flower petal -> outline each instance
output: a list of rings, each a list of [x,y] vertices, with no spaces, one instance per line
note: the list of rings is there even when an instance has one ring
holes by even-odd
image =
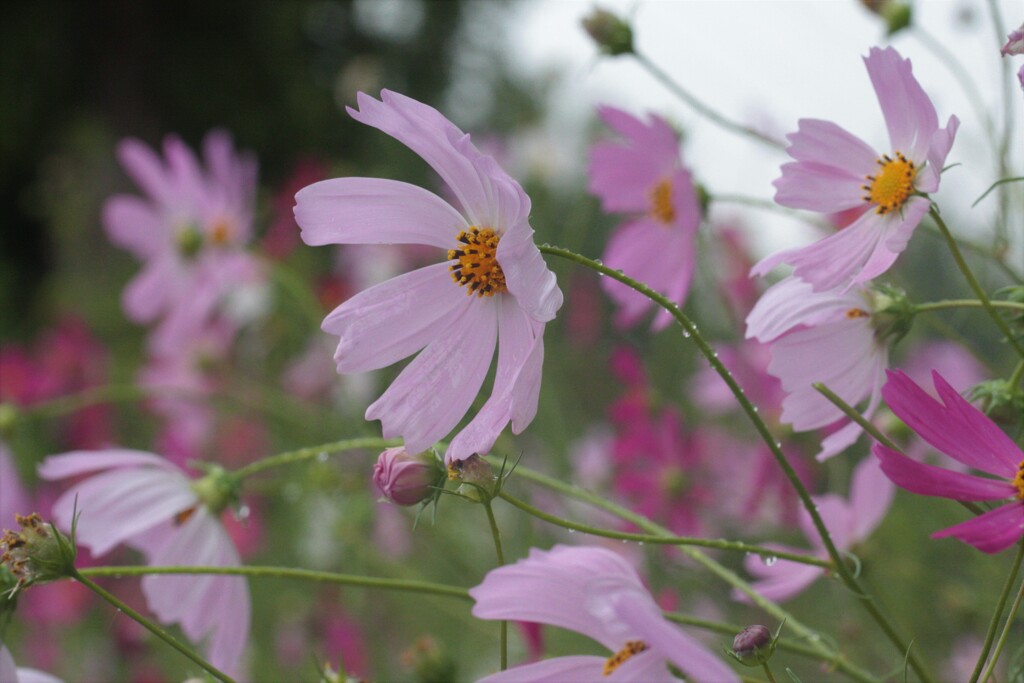
[[[750,584],[757,593],[774,602],[782,602],[796,596],[824,574],[822,568],[804,564],[778,559],[768,564],[759,556],[748,556],[744,561],[744,566],[748,573],[760,579]],[[744,594],[734,590],[733,598],[745,603],[750,602],[749,597]],[[807,552],[803,549],[780,547],[780,549],[799,553]]]
[[[869,457],[861,461],[854,471],[850,491],[850,505],[853,522],[852,542],[857,543],[869,537],[888,512],[895,494],[895,487],[880,467],[880,463]]]
[[[128,284],[122,294],[122,304],[127,315],[133,322],[142,323],[153,322],[173,301],[177,300],[181,290],[187,288],[189,278],[184,277],[180,265],[171,254],[162,254],[144,264],[142,269]]]
[[[121,467],[156,467],[173,472],[182,471],[163,457],[148,452],[125,449],[106,449],[94,451],[75,451],[48,457],[39,465],[37,470],[40,477],[49,480],[55,480],[105,469]]]
[[[964,399],[937,373],[933,372],[933,381],[943,403],[938,402],[919,387],[904,372],[896,370],[887,372],[888,380],[881,393],[892,411],[915,432],[936,449],[972,468],[1009,479],[1015,476],[1019,464],[1024,458],[1024,453],[989,419]]]
[[[116,153],[119,161],[128,174],[145,193],[164,205],[168,205],[174,200],[174,189],[160,158],[152,149],[137,139],[129,138],[119,142]]]
[[[312,246],[334,244],[422,244],[447,249],[456,247],[459,232],[470,227],[464,217],[440,197],[420,187],[399,181],[369,178],[340,178],[317,182],[302,189],[296,194],[295,219],[301,228],[303,242]]]
[[[915,180],[915,186],[919,191],[928,193],[936,191],[939,186],[940,176],[960,123],[956,116],[950,116],[945,129],[939,129],[933,136],[928,150],[927,165],[918,174]]]
[[[169,236],[164,222],[150,203],[131,195],[115,195],[104,204],[102,219],[107,235],[113,243],[132,252],[138,259],[147,259],[157,254],[166,243]]]
[[[1024,504],[1019,500],[956,525],[932,534],[932,538],[942,538],[952,536],[961,540],[986,553],[992,554],[1000,552],[1017,542],[1024,534]]]
[[[512,668],[481,678],[477,683],[563,683],[567,681],[601,681],[606,658],[594,656],[564,656]]]
[[[938,127],[937,114],[930,100],[914,77],[910,60],[902,58],[894,48],[889,47],[882,49],[876,47],[871,49],[864,61],[886,122],[893,151],[902,151],[908,158],[919,162],[924,159],[932,136]]]
[[[810,284],[798,278],[790,276],[769,287],[757,302],[746,319],[746,338],[754,338],[762,342],[769,342],[800,326],[812,327],[827,321],[842,319],[848,310],[865,305],[855,293],[815,292]]]
[[[666,620],[648,592],[638,587],[625,587],[606,597],[612,604],[616,615],[656,653],[674,663],[692,681],[708,683],[739,683],[740,679],[733,670],[696,640]]]
[[[550,322],[563,303],[563,295],[557,284],[554,273],[549,270],[539,250],[533,240],[534,232],[526,221],[511,225],[501,237],[496,253],[497,259],[505,276],[508,290],[516,299],[520,307],[538,322]]]
[[[424,451],[452,430],[468,410],[479,391],[491,363],[497,336],[496,307],[491,301],[476,300],[462,312],[446,331],[423,350],[400,374],[382,396],[366,410],[366,420],[381,419],[384,438],[403,437],[408,452]]]
[[[1017,490],[1009,482],[984,478],[914,461],[906,456],[880,444],[875,444],[872,449],[886,476],[900,487],[917,494],[949,498],[962,501],[988,501],[999,500],[1014,496]]]
[[[459,319],[467,308],[474,303],[464,288],[453,282],[447,263],[439,263],[403,274],[367,289],[354,296],[328,314],[322,325],[323,330],[340,338],[334,357],[339,373],[361,372],[385,367],[411,355],[430,344],[441,335],[449,334],[450,321]]]
[[[527,426],[535,414],[540,384],[541,365],[543,360],[543,324],[534,321],[522,311],[511,297],[505,297],[499,302],[498,319],[499,349],[497,367],[492,394],[474,418],[452,441],[446,453],[446,462],[462,460],[476,453],[487,454],[507,423],[516,416],[513,428],[518,433]]]

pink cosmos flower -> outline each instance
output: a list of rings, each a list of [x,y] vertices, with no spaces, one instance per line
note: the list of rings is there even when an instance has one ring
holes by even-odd
[[[127,139],[119,143],[118,156],[122,166],[147,196],[117,195],[108,200],[103,209],[103,221],[110,240],[143,261],[142,271],[130,282],[123,295],[124,310],[134,322],[147,323],[163,317],[165,333],[177,339],[187,337],[188,331],[214,311],[228,291],[255,268],[254,258],[242,249],[251,238],[256,185],[257,163],[251,155],[236,153],[230,136],[222,131],[211,131],[203,140],[204,169],[190,149],[176,136],[168,136],[164,142],[165,161],[139,140]]]
[[[866,458],[855,468],[850,489],[849,502],[836,494],[815,495],[814,501],[837,549],[844,552],[867,539],[883,519],[891,504],[895,489],[872,459]],[[792,598],[824,574],[822,568],[780,559],[767,562],[760,556],[749,555],[744,562],[746,570],[758,580],[751,584],[756,591],[769,600],[780,602]],[[828,554],[806,510],[801,507],[799,524],[801,529],[814,548],[813,555],[827,560]],[[806,553],[805,549],[775,546],[778,550],[796,553]],[[734,598],[746,601],[745,595],[734,592]]]
[[[365,414],[366,420],[381,420],[385,438],[403,437],[408,452],[422,452],[453,430],[467,412],[482,386],[498,343],[498,359],[492,394],[480,410],[451,442],[445,458],[450,462],[488,451],[507,422],[519,434],[535,417],[540,384],[544,328],[562,304],[562,294],[532,240],[533,231],[528,222],[531,202],[521,187],[488,157],[481,154],[466,135],[432,107],[385,89],[380,101],[359,93],[359,110],[348,109],[353,118],[384,131],[410,147],[438,172],[454,194],[458,209],[431,192],[403,182],[368,178],[341,178],[315,183],[296,194],[295,216],[306,244],[422,244],[446,250],[446,260],[412,271],[360,292],[330,313],[321,328],[340,337],[335,359],[340,374],[378,369],[420,352]]]
[[[610,550],[597,547],[574,547],[559,545],[548,551],[532,549],[526,559],[490,571],[480,585],[469,591],[476,602],[471,613],[479,618],[538,622],[576,631],[598,641],[613,653],[610,657],[590,656],[559,657],[517,667],[483,678],[481,683],[541,681],[676,681],[666,665],[676,665],[690,681],[710,683],[732,683],[740,680],[736,674],[695,639],[667,621],[635,571],[625,559]]]
[[[969,520],[932,534],[932,538],[955,537],[986,553],[998,553],[1018,541],[1024,533],[1024,453],[999,427],[957,393],[939,373],[933,371],[933,381],[939,400],[934,399],[902,372],[890,371],[882,393],[892,412],[933,447],[972,469],[994,475],[999,479],[983,477],[920,463],[880,444],[874,444],[873,451],[887,476],[897,485],[914,493],[963,501],[1013,501]]]
[[[604,211],[634,214],[634,218],[621,225],[611,236],[603,256],[605,264],[647,284],[679,305],[685,302],[695,267],[695,239],[700,221],[700,208],[691,173],[680,161],[678,136],[663,118],[652,115],[647,123],[619,109],[602,105],[598,110],[600,118],[625,140],[618,142],[600,142],[591,149],[588,170],[590,176],[589,191],[600,198]],[[650,299],[618,282],[607,278],[601,284],[619,307],[615,322],[623,328],[634,325],[652,305]],[[652,326],[656,330],[662,329],[673,320],[669,312],[659,308]]]
[[[34,669],[17,667],[10,653],[5,646],[0,645],[0,682],[5,683],[61,683],[60,679],[47,673]]]
[[[810,246],[776,253],[760,261],[751,272],[761,276],[783,262],[795,267],[794,275],[811,283],[817,291],[862,284],[886,271],[906,247],[912,233],[931,205],[929,199],[920,195],[938,190],[941,171],[960,121],[953,115],[944,129],[939,129],[935,108],[912,74],[911,62],[891,48],[872,48],[865,62],[888,128],[891,147],[883,153],[876,153],[870,146],[833,123],[815,119],[800,119],[798,131],[789,135],[789,153],[796,161],[782,165],[782,176],[775,181],[777,204],[824,213],[834,213],[861,207],[864,212],[853,224]]]
[[[846,421],[842,412],[812,387],[814,383],[823,383],[847,403],[854,406],[867,398],[864,415],[870,417],[879,406],[884,373],[888,360],[888,346],[873,324],[874,303],[869,290],[861,288],[845,292],[837,290],[816,292],[810,284],[791,276],[768,289],[748,316],[746,336],[770,345],[772,358],[767,371],[781,380],[786,396],[782,403],[781,420],[792,425],[795,431],[807,431],[835,425],[844,425],[825,438],[817,459],[824,460],[838,453],[856,441],[862,429],[855,423]]]
[[[197,491],[215,488],[194,486],[183,471],[158,455],[123,448],[97,451],[78,451],[47,458],[37,469],[43,479],[56,480],[88,474],[93,475],[71,486],[54,504],[52,514],[59,527],[70,529],[74,511],[78,509],[77,540],[96,556],[104,555],[122,542],[140,551],[152,566],[239,566],[240,557],[216,513]],[[209,661],[229,674],[238,674],[250,627],[250,598],[244,577],[201,575],[148,575],[142,578],[141,587],[151,611],[164,623],[178,623],[189,638],[197,643],[205,638]],[[212,506],[224,508],[224,498]]]
[[[1007,37],[1007,41],[1000,51],[1001,56],[1018,55],[1024,54],[1024,23],[1020,28],[1013,30]]]

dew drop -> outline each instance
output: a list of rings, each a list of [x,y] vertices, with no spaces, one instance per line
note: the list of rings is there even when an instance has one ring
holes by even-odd
[[[238,509],[235,514],[236,518],[239,520],[245,520],[249,518],[251,514],[251,510],[249,506],[242,504]]]
[[[568,529],[568,533],[571,534],[573,534],[577,531],[574,529]]]
[[[763,565],[767,567],[771,567],[777,562],[778,558],[774,556],[763,556],[761,559]]]
[[[316,457],[316,461],[322,463],[327,461],[329,456],[327,452],[319,452]]]

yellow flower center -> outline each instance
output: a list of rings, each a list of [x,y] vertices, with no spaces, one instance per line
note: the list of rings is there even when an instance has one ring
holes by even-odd
[[[603,674],[605,677],[609,676],[620,666],[633,656],[647,650],[648,646],[642,641],[627,641],[624,647],[619,651],[607,659],[603,669]]]
[[[676,213],[671,200],[671,186],[669,180],[663,180],[655,186],[651,193],[651,207],[650,212],[653,217],[666,225],[670,224],[674,221]]]
[[[914,190],[914,183],[917,171],[913,161],[908,160],[902,153],[896,150],[894,159],[885,154],[876,161],[881,168],[877,175],[868,175],[864,177],[871,183],[862,185],[862,189],[868,193],[862,199],[877,205],[876,213],[883,215],[898,209],[902,206]]]
[[[500,238],[492,228],[481,229],[474,226],[467,231],[460,232],[457,238],[462,245],[457,249],[448,250],[447,258],[456,262],[449,266],[454,281],[467,288],[467,296],[476,293],[478,297],[490,296],[507,290],[504,274],[496,258],[496,252]]]
[[[869,318],[870,314],[862,309],[856,308],[851,308],[845,313],[845,317],[848,319]]]
[[[215,245],[220,246],[226,245],[231,239],[232,235],[232,226],[227,220],[221,219],[214,223],[210,231],[210,242]]]
[[[1016,497],[1020,500],[1024,501],[1024,460],[1019,464],[1017,473],[1012,482],[1017,491]]]

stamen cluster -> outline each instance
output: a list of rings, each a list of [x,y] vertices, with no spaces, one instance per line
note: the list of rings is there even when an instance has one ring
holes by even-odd
[[[655,186],[651,192],[651,215],[660,222],[669,225],[674,222],[676,215],[675,209],[672,203],[671,190],[671,186],[668,180],[663,180]]]
[[[449,267],[454,281],[467,288],[467,296],[476,293],[478,297],[490,296],[507,290],[504,274],[496,258],[496,252],[500,239],[493,229],[472,227],[467,231],[461,231],[456,238],[465,246],[448,250],[447,258],[457,262]]]
[[[609,658],[603,666],[603,676],[609,676],[619,667],[632,657],[648,649],[647,644],[639,640],[634,641],[627,641],[624,647]]]
[[[876,161],[881,168],[877,176],[871,175],[864,176],[871,183],[861,186],[867,193],[862,199],[877,205],[876,214],[883,215],[901,207],[914,190],[914,181],[916,177],[917,170],[913,161],[909,160],[900,152],[896,150],[894,159],[888,155],[884,155]]]

